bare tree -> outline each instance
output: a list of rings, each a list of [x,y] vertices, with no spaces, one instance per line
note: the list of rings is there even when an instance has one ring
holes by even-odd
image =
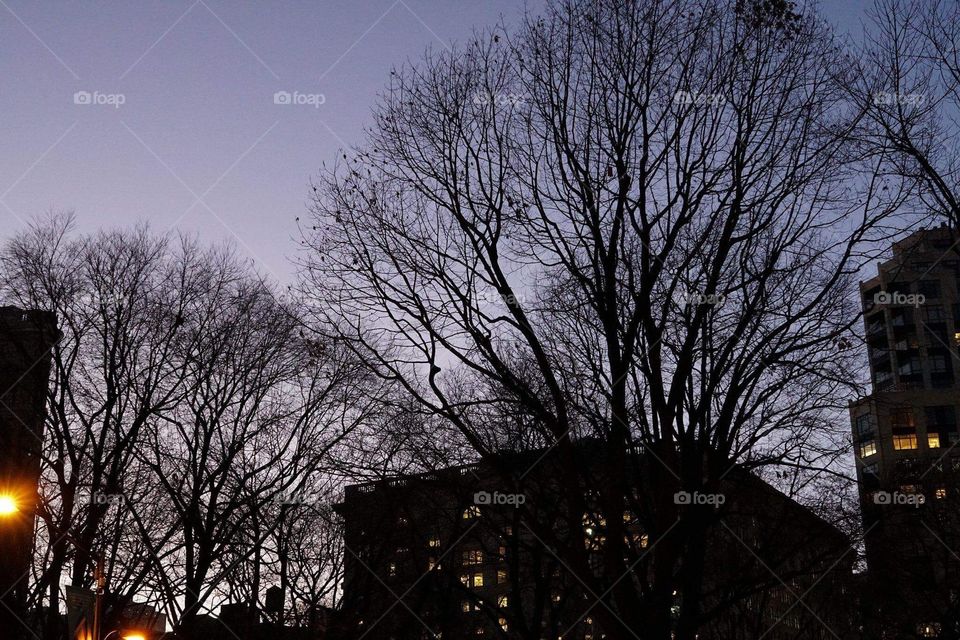
[[[368,420],[379,389],[344,347],[305,338],[294,304],[280,301],[270,285],[226,248],[203,248],[191,239],[157,236],[145,228],[83,236],[74,233],[70,216],[56,216],[11,239],[0,253],[3,297],[24,307],[55,311],[65,336],[54,348],[38,512],[40,519],[32,608],[48,604],[47,637],[58,637],[62,584],[90,587],[95,558],[104,556],[111,599],[119,607],[133,598],[159,606],[174,624],[188,627],[194,615],[213,606],[215,593],[242,564],[257,574],[289,548],[263,553],[264,544],[291,515],[278,508],[292,494],[342,478],[347,437]],[[328,547],[314,553],[329,563],[316,571],[339,575],[332,553],[339,547],[326,537]],[[258,605],[260,582],[253,581],[252,604]]]
[[[367,143],[319,178],[312,221],[304,233],[303,275],[319,320],[379,374],[402,385],[424,411],[445,418],[457,442],[493,466],[504,449],[542,450],[534,464],[562,467],[560,499],[528,511],[528,525],[591,594],[603,594],[595,614],[610,637],[628,637],[642,627],[653,637],[693,638],[702,622],[707,531],[721,527],[711,509],[676,505],[673,494],[717,491],[735,462],[750,469],[776,465],[795,474],[817,473],[833,464],[847,440],[844,426],[832,419],[855,384],[852,328],[859,317],[853,283],[873,228],[896,208],[904,194],[883,188],[881,177],[849,140],[862,114],[851,108],[842,84],[849,80],[841,48],[818,17],[789,3],[700,1],[687,3],[648,1],[557,2],[513,36],[496,29],[449,53],[429,53],[419,65],[395,71]],[[608,472],[599,478],[578,465],[578,442],[599,441]],[[632,551],[624,515],[637,514],[651,548]],[[586,515],[603,524],[605,545],[596,550],[583,535]]]

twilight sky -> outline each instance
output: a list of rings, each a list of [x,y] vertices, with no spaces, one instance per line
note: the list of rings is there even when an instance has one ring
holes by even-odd
[[[287,258],[295,249],[295,217],[305,213],[309,178],[341,148],[360,143],[377,93],[387,82],[391,66],[417,59],[428,46],[441,48],[499,20],[515,25],[524,9],[523,0],[271,0],[267,1],[185,0],[120,2],[0,0],[0,242],[16,232],[29,218],[50,211],[74,210],[83,231],[149,222],[154,230],[184,229],[210,241],[231,240],[266,273],[287,281],[294,271]],[[855,30],[870,0],[842,0],[826,4],[825,13],[843,30]],[[286,91],[297,104],[275,104],[274,93]],[[532,11],[543,5],[541,0],[527,0]]]

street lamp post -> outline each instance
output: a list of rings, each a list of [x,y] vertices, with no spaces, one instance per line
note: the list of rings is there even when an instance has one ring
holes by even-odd
[[[105,585],[104,555],[101,551],[96,553],[94,603],[93,634],[94,640],[101,639],[102,613],[103,598]],[[20,506],[15,496],[8,494],[0,494],[0,517],[10,517],[21,512]],[[144,640],[144,635],[137,633],[132,633],[120,637],[124,640]],[[62,536],[74,544],[84,548],[87,552],[91,552],[86,546],[80,543],[68,533]],[[119,630],[114,630],[101,640],[107,640],[112,634],[120,634]]]

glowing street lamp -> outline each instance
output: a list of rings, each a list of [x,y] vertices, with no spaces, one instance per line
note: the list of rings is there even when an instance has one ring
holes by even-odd
[[[13,496],[6,494],[0,494],[0,516],[8,516],[19,512],[19,506],[16,500]]]
[[[111,640],[111,637],[116,633],[120,640],[146,640],[146,636],[139,632],[130,631],[128,632],[122,632],[118,630],[114,630],[109,633],[105,636],[104,640]]]

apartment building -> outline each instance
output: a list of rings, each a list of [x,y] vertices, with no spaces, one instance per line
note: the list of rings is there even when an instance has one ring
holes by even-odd
[[[877,275],[861,284],[866,338],[873,393],[851,405],[850,410],[865,533],[868,572],[865,622],[872,638],[956,637],[956,626],[960,621],[960,494],[960,434],[957,427],[960,414],[960,299],[957,292],[960,279],[960,238],[946,226],[918,231],[892,246],[892,256],[879,265]]]
[[[523,486],[505,484],[500,470],[484,464],[459,466],[347,487],[340,511],[345,520],[345,579],[338,637],[371,640],[446,638],[552,638],[595,640],[606,638],[598,600],[552,548],[557,539],[537,528],[550,519],[543,514],[563,501],[555,477],[564,470],[547,462],[525,476]],[[732,640],[762,637],[770,639],[844,637],[855,625],[847,588],[854,558],[847,536],[751,474],[736,468],[722,484],[723,505],[717,505],[718,521],[705,542],[703,617],[699,638]],[[639,562],[618,583],[640,587],[652,543],[638,515],[623,513],[625,534]],[[606,523],[598,514],[587,512],[580,523],[592,571],[602,575]],[[506,465],[525,471],[540,452],[507,461]],[[584,466],[597,463],[584,451]],[[559,517],[557,527],[567,527]]]

